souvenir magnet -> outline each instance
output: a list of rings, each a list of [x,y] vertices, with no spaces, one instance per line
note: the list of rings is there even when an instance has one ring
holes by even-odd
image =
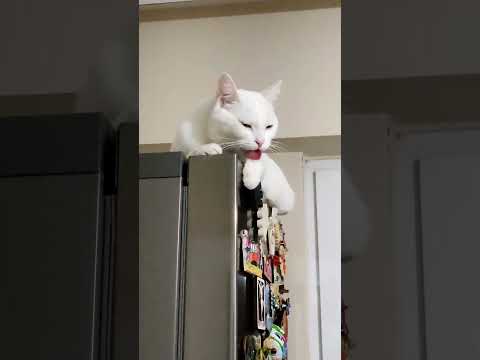
[[[271,330],[273,323],[273,312],[271,298],[271,289],[269,284],[265,284],[265,314],[266,328],[269,332]]]
[[[270,359],[275,360],[280,360],[284,359],[283,355],[282,346],[275,340],[271,337],[268,337],[264,342],[264,348],[268,351]]]
[[[261,349],[261,339],[260,335],[256,334],[254,335],[249,335],[244,338],[243,345],[244,359],[247,360],[257,360],[257,355],[258,353]]]
[[[257,328],[260,330],[264,330],[266,329],[265,318],[265,282],[262,278],[257,278],[257,285],[256,304],[257,324]]]
[[[283,256],[280,256],[280,268],[281,274],[283,281],[285,280],[287,272],[286,261],[285,255],[281,255]]]
[[[284,331],[284,336],[286,341],[288,338],[288,310],[284,312],[282,322],[282,328]]]
[[[242,230],[240,233],[241,242],[242,244],[243,266],[243,270],[248,273],[252,274],[258,277],[262,277],[262,273],[261,266],[262,260],[259,246],[251,241],[248,230]]]
[[[270,257],[275,255],[275,238],[274,227],[274,223],[271,222],[269,226],[267,237],[268,243],[268,247]]]
[[[267,281],[271,283],[273,280],[272,260],[272,257],[268,255],[264,257],[263,272],[264,276],[267,280]]]
[[[284,280],[282,270],[282,259],[280,256],[276,255],[273,258],[273,282],[275,283],[282,284]]]
[[[255,340],[253,336],[246,336],[244,339],[244,359],[247,360],[256,360],[256,353]]]
[[[275,241],[275,248],[277,252],[278,252],[283,242],[283,237],[281,236],[281,232],[280,225],[278,222],[273,224],[273,233]]]
[[[275,325],[273,325],[269,337],[265,340],[263,344],[265,348],[269,351],[272,356],[272,359],[276,360],[280,360],[285,359],[285,340],[283,336],[283,332],[282,329]]]

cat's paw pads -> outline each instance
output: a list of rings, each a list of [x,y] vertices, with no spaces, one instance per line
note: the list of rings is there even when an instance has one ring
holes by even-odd
[[[247,160],[244,166],[242,174],[243,174],[243,184],[247,189],[252,190],[256,188],[260,184],[263,171],[260,161],[254,160]]]
[[[200,155],[213,155],[222,154],[223,150],[222,150],[221,146],[215,143],[208,143],[210,144],[205,144],[200,146],[194,150],[189,154],[189,156]]]

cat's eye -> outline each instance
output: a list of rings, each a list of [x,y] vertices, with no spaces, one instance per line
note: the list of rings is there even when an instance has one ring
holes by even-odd
[[[270,125],[266,126],[266,129],[270,129],[274,126],[273,125]]]
[[[251,128],[251,125],[241,122],[243,126],[247,128]]]

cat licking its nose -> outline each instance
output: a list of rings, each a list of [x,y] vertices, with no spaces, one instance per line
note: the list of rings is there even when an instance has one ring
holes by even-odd
[[[260,92],[239,89],[230,75],[224,72],[219,78],[215,97],[204,102],[195,109],[190,117],[179,122],[175,139],[172,145],[171,151],[182,151],[187,156],[220,154],[224,151],[236,152],[244,162],[243,175],[243,183],[248,189],[253,189],[261,183],[263,193],[267,200],[282,213],[290,211],[294,205],[294,194],[283,173],[276,163],[265,152],[268,148],[277,149],[278,145],[273,140],[277,132],[279,123],[274,107],[281,90],[281,80]]]

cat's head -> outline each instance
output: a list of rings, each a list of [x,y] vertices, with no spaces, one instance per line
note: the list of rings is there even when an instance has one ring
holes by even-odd
[[[223,145],[225,149],[242,150],[249,151],[256,150],[265,151],[270,147],[278,129],[278,120],[274,108],[274,104],[280,94],[281,84],[280,80],[266,89],[260,92],[238,89],[235,83],[230,75],[223,73],[218,81],[217,94],[217,100],[211,115],[211,119],[209,129],[209,135],[211,139]]]

